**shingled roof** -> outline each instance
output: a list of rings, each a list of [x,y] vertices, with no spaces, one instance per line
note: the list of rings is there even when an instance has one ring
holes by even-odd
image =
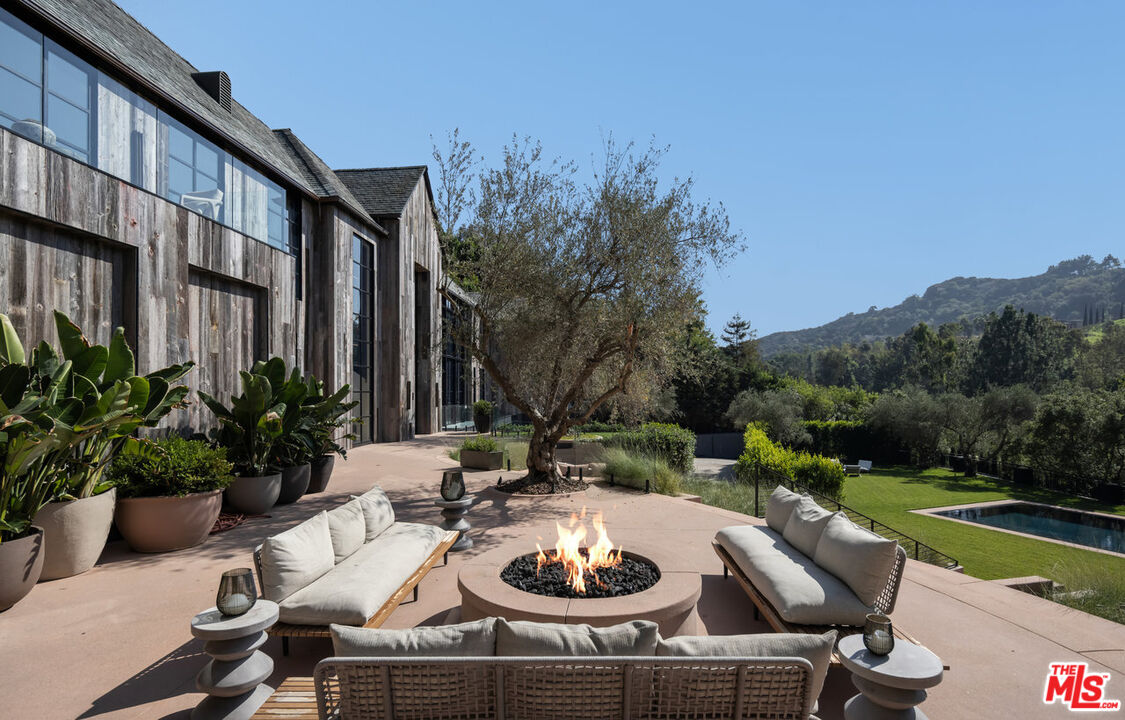
[[[426,165],[401,167],[334,170],[336,174],[360,201],[369,214],[375,217],[400,216],[408,203],[420,177],[425,177],[426,189],[433,209],[433,196]]]
[[[196,83],[192,76],[197,69],[121,8],[108,0],[20,0],[24,5],[51,21],[75,41],[100,57],[107,65],[114,66],[124,77],[140,82],[148,93],[180,107],[204,122],[234,145],[308,192],[318,194],[306,177],[306,173],[276,135],[260,120],[234,100],[229,113]]]
[[[315,193],[320,197],[337,199],[360,217],[370,221],[369,213],[360,201],[356,198],[343,181],[328,167],[326,163],[310,149],[289,129],[279,129],[272,132],[281,142],[283,147],[297,163],[301,169],[305,180]]]

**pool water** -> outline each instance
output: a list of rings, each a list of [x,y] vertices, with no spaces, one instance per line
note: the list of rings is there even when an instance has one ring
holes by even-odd
[[[1118,553],[1125,553],[1125,517],[1109,517],[1051,506],[1019,502],[997,505],[940,511],[934,514],[979,524],[1077,544]]]

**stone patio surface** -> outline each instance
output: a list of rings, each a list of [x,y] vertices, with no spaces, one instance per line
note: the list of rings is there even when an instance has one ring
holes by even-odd
[[[387,491],[401,520],[436,523],[441,519],[433,504],[442,470],[453,465],[444,452],[455,436],[437,435],[411,442],[368,446],[351,451],[347,462],[339,462],[327,492],[273,510],[270,518],[255,518],[192,549],[159,555],[136,555],[120,541],[110,543],[96,568],[78,577],[42,583],[23,601],[0,616],[0,718],[185,718],[203,696],[194,690],[194,675],[205,662],[201,643],[190,636],[189,621],[196,612],[213,605],[221,571],[252,564],[252,549],[264,539],[377,483]],[[1075,715],[1060,705],[1045,706],[1042,699],[1049,662],[1088,662],[1092,671],[1112,673],[1106,698],[1125,700],[1125,627],[995,584],[910,560],[893,619],[940,656],[951,668],[921,708],[932,718],[1061,718]],[[667,497],[596,485],[583,494],[554,498],[509,497],[492,490],[498,472],[466,473],[469,489],[480,497],[469,516],[476,545],[462,555],[450,554],[450,565],[435,567],[420,585],[420,601],[403,603],[393,614],[385,627],[402,628],[443,622],[460,603],[455,577],[463,560],[506,545],[515,553],[533,550],[537,535],[554,540],[554,523],[585,507],[603,510],[611,539],[617,529],[632,542],[657,545],[692,561],[702,575],[702,596],[698,608],[703,632],[710,634],[767,632],[770,628],[753,620],[752,606],[735,579],[723,580],[721,564],[709,545],[716,530],[734,523],[760,522],[739,514]],[[271,686],[290,675],[310,675],[316,661],[331,654],[330,640],[292,639],[290,657],[281,656],[280,640],[272,638],[264,648],[277,662]],[[846,669],[832,668],[819,702],[821,719],[842,718],[842,703],[855,692]]]

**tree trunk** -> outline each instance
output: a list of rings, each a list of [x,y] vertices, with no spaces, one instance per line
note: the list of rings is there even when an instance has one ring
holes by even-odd
[[[531,437],[526,461],[528,472],[527,481],[532,482],[545,481],[550,482],[553,489],[557,489],[559,474],[555,453],[558,440],[544,430],[542,431],[536,428]]]

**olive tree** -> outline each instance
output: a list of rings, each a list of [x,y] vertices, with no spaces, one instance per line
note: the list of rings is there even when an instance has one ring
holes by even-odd
[[[674,371],[676,340],[696,310],[703,270],[709,261],[720,265],[739,248],[739,236],[732,231],[724,208],[692,200],[693,181],[659,177],[662,149],[618,145],[609,139],[588,180],[581,180],[575,163],[545,159],[539,143],[513,138],[496,166],[479,171],[471,218],[456,234],[470,239],[476,251],[445,258],[449,276],[473,278],[474,302],[459,304],[461,315],[446,328],[485,369],[510,403],[527,415],[532,426],[526,476],[511,484],[515,488],[557,489],[561,480],[555,458],[556,445],[569,429],[587,421],[595,411],[621,395],[662,386]]]

